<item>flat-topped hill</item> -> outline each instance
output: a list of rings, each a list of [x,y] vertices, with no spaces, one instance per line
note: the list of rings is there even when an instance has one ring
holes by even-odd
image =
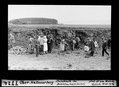
[[[58,21],[56,19],[46,18],[22,18],[18,19],[10,20],[9,23],[16,24],[58,24]]]

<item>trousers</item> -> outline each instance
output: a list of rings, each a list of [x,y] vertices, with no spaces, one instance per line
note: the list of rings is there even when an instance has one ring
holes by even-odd
[[[91,50],[90,55],[91,56],[95,55],[94,54],[94,50]]]
[[[108,50],[103,48],[102,51],[102,55],[103,57],[105,52],[108,56],[110,54],[106,51]]]

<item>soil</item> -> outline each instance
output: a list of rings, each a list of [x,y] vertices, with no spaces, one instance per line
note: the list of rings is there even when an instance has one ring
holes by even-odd
[[[30,54],[24,55],[26,54],[20,55],[8,54],[8,70],[111,70],[111,57],[108,57],[105,53],[105,55],[103,58],[101,55],[101,51],[98,52],[98,54],[96,54],[92,57],[89,57],[85,58],[85,52],[83,51],[77,51],[62,53],[57,52],[59,51],[53,51],[52,53],[44,54],[45,55],[40,55],[37,57],[36,58],[35,54]]]

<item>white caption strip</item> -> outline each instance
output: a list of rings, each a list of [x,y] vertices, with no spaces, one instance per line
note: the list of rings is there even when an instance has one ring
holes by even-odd
[[[2,86],[117,86],[117,84],[116,80],[2,80]]]

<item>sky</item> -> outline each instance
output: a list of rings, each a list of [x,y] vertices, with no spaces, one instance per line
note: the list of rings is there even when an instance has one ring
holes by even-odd
[[[8,21],[13,19],[24,18],[35,17],[52,18],[57,19],[59,24],[92,24],[111,25],[111,7],[110,5],[106,6],[102,5],[8,5]]]

